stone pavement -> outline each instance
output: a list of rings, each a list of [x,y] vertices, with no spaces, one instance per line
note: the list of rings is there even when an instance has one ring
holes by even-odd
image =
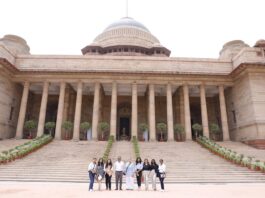
[[[107,191],[103,190],[101,191],[87,192],[88,184],[80,183],[46,183],[38,182],[40,183],[22,182],[0,182],[0,198],[23,198],[27,197],[34,198],[78,198],[89,197],[106,198],[104,197],[113,198],[121,197],[132,198],[137,197],[154,198],[168,197],[181,198],[205,198],[209,197],[220,198],[231,198],[229,197],[237,198],[262,197],[265,193],[265,184],[248,184],[244,183],[230,184],[217,184],[219,185],[211,184],[170,184],[166,185],[166,192],[154,191],[140,191],[136,190],[132,191]]]

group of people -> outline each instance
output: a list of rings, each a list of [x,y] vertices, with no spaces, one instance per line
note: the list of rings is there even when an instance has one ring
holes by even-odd
[[[115,180],[116,186],[115,190],[122,190],[122,180],[124,175],[126,178],[126,190],[134,190],[134,178],[136,177],[137,182],[138,190],[142,190],[141,189],[142,182],[144,182],[145,190],[149,190],[149,181],[151,181],[153,191],[157,190],[156,185],[156,181],[158,177],[160,182],[161,187],[161,191],[164,191],[164,180],[166,176],[166,166],[164,163],[163,159],[160,159],[158,165],[155,160],[156,159],[152,159],[150,163],[148,159],[145,159],[142,163],[142,160],[139,156],[134,163],[130,158],[126,163],[122,161],[121,157],[118,157],[117,161],[113,164],[111,159],[108,159],[105,164],[103,158],[101,158],[97,161],[96,157],[91,162],[88,167],[89,178],[90,180],[89,187],[89,191],[93,191],[93,186],[95,181],[99,182],[98,183],[98,190],[102,190],[102,183],[105,179],[106,190],[111,190],[111,178],[115,173]]]

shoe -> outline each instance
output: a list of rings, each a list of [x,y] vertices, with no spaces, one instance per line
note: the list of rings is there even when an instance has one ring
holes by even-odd
[[[91,192],[93,192],[93,189],[88,190]]]
[[[122,191],[124,189],[121,188],[118,190]]]
[[[164,192],[166,190],[161,189],[160,192]]]
[[[117,188],[114,190],[119,190]]]

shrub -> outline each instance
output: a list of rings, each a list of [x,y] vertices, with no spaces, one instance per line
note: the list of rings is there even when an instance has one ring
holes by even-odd
[[[37,122],[34,120],[29,120],[25,122],[24,127],[27,131],[28,129],[29,135],[29,137],[32,138],[32,134],[33,130],[35,130],[37,127]]]
[[[62,125],[62,127],[66,132],[66,137],[64,138],[69,139],[70,137],[69,136],[71,135],[69,133],[71,132],[69,131],[73,129],[73,123],[69,121],[64,121]]]
[[[176,135],[178,140],[182,140],[182,138],[185,133],[184,134],[184,129],[183,125],[182,125],[178,123],[174,125],[174,131]]]
[[[159,132],[160,132],[160,140],[163,141],[163,134],[165,134],[167,130],[167,125],[164,123],[157,123],[156,127]]]
[[[201,124],[196,123],[192,125],[192,128],[195,132],[196,139],[199,135],[199,134],[202,130],[203,129]]]
[[[48,131],[49,129],[49,134],[52,135],[53,130],[54,130],[56,125],[55,122],[47,122],[45,125],[45,127]]]
[[[106,122],[100,122],[98,126],[99,130],[101,134],[101,139],[104,140],[105,133],[109,130],[109,124]]]

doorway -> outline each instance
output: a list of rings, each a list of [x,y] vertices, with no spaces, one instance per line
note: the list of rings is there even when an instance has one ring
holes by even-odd
[[[119,119],[120,123],[119,130],[118,139],[121,140],[130,140],[131,136],[130,138],[130,118],[128,117],[120,117],[120,121]]]

